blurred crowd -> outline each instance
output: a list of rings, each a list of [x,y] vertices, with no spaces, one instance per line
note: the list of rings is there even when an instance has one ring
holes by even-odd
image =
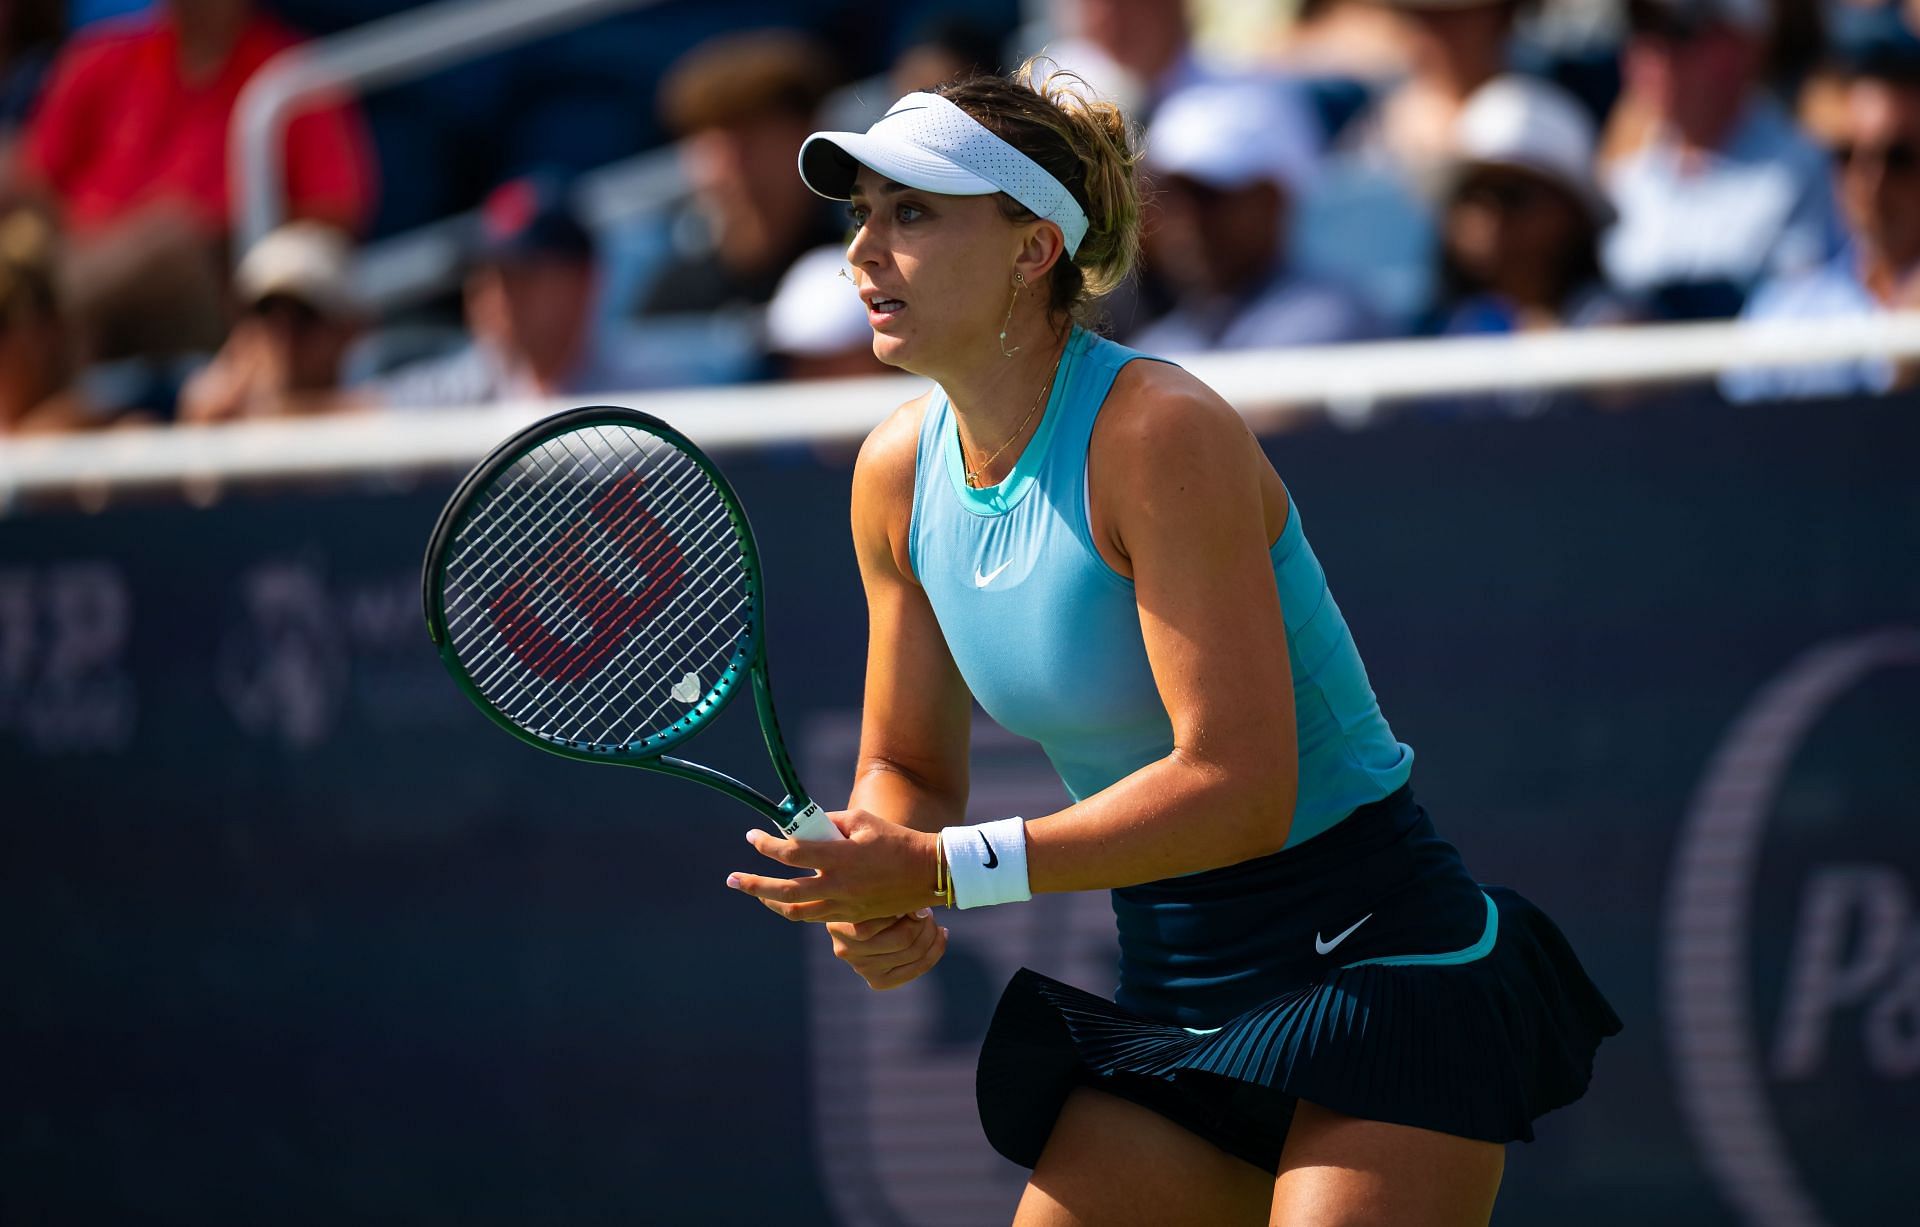
[[[530,143],[566,154],[475,185],[459,222],[459,272],[441,294],[382,302],[368,273],[396,238],[376,232],[383,193],[418,200],[413,178],[438,174],[364,98],[320,97],[286,124],[276,158],[286,221],[241,251],[228,135],[243,86],[272,58],[302,42],[297,8],[254,0],[161,0],[148,4],[0,3],[0,435],[357,410],[397,411],[671,386],[878,374],[862,306],[841,274],[845,207],[810,195],[793,169],[800,140],[815,128],[862,129],[897,95],[1044,53],[1129,109],[1143,131],[1149,204],[1141,275],[1106,306],[1117,339],[1159,353],[1731,318],[1818,319],[1920,307],[1920,3],[1872,0],[1059,0],[1039,5],[908,3],[852,57],[844,33],[867,10],[829,6],[791,26],[742,25],[726,2],[643,9],[599,39],[649,47],[648,25],[704,10],[711,25],[655,69],[635,50],[636,94],[651,111],[620,153],[671,162],[673,188],[626,207],[592,209],[580,175],[608,142],[587,111]],[[1911,372],[1870,363],[1727,375],[1721,389],[1735,400],[1886,391]],[[545,75],[521,72],[502,107],[534,114]]]

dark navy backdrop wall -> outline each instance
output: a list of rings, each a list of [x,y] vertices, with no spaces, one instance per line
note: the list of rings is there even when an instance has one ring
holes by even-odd
[[[10,1222],[982,1223],[1006,1216],[1019,1175],[984,1150],[967,1101],[969,1061],[999,979],[1023,961],[1104,989],[1112,952],[1103,901],[1058,899],[956,919],[949,964],[901,994],[869,994],[825,955],[819,932],[782,923],[721,885],[727,870],[749,865],[746,810],[678,781],[554,760],[510,741],[464,704],[432,655],[417,608],[418,554],[450,481],[232,496],[207,511],[171,503],[0,520],[0,930],[5,935],[0,1217]],[[1593,1093],[1512,1154],[1499,1223],[1873,1223],[1910,1203],[1893,1183],[1920,1143],[1920,667],[1920,419],[1915,402],[1730,410],[1702,401],[1653,412],[1528,421],[1406,422],[1357,433],[1313,431],[1270,440],[1398,733],[1417,748],[1415,789],[1484,879],[1518,885],[1557,916],[1628,1025],[1603,1051]],[[856,722],[865,624],[845,526],[849,457],[784,451],[724,458],[754,517],[767,563],[775,691],[817,794],[843,799]],[[1059,795],[1030,746],[981,731],[980,816],[1039,811]],[[747,707],[697,751],[770,781]]]

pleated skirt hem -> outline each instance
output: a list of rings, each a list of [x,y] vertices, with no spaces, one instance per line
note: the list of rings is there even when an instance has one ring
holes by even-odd
[[[1141,1017],[1105,999],[1023,968],[1000,1000],[980,1058],[976,1089],[985,1133],[999,1154],[1030,1168],[1037,1163],[1065,1100],[1076,1086],[1091,1086],[1146,1106],[1226,1151],[1267,1170],[1276,1171],[1295,1106],[1301,1099],[1340,1113],[1498,1143],[1533,1140],[1533,1120],[1584,1095],[1599,1043],[1622,1026],[1553,922],[1517,893],[1497,887],[1484,888],[1498,912],[1498,937],[1491,951],[1472,962],[1438,965],[1371,963],[1340,968],[1278,994],[1204,1033]]]

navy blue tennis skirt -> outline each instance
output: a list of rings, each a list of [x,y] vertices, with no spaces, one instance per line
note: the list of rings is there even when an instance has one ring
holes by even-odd
[[[1298,1099],[1354,1116],[1499,1143],[1532,1139],[1532,1120],[1583,1095],[1599,1042],[1622,1026],[1551,919],[1513,891],[1477,884],[1406,787],[1299,846],[1242,864],[1113,892],[1121,946],[1121,981],[1113,1002],[1022,968],[1000,1000],[980,1058],[976,1089],[985,1132],[997,1151],[1023,1166],[1035,1166],[1069,1092],[1082,1084],[1140,1103],[1248,1162],[1274,1172]]]

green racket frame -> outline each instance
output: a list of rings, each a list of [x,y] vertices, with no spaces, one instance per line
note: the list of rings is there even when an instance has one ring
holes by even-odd
[[[758,549],[743,505],[720,469],[691,440],[657,417],[628,408],[600,404],[564,411],[532,424],[498,444],[463,479],[443,509],[430,536],[422,570],[423,603],[428,632],[443,663],[463,692],[489,719],[516,738],[547,752],[582,761],[635,767],[705,784],[757,810],[785,836],[812,839],[841,838],[838,830],[805,792],[781,734],[766,663],[762,572]],[[698,702],[672,726],[640,740],[618,746],[569,741],[528,730],[497,709],[482,693],[453,647],[446,623],[444,590],[450,545],[494,480],[542,445],[557,437],[596,426],[618,426],[641,430],[680,450],[704,472],[720,493],[744,561],[748,625],[726,668]],[[667,753],[708,726],[732,700],[743,673],[750,681],[763,738],[786,798],[777,802],[728,773]]]

